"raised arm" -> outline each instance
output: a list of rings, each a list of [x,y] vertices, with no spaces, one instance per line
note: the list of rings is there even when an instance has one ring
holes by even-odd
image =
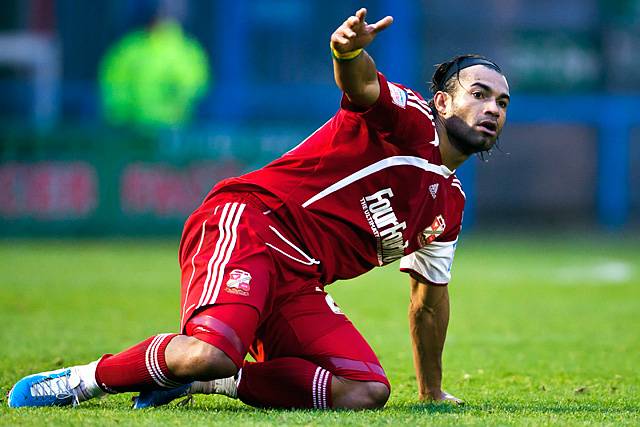
[[[363,49],[370,44],[377,34],[391,25],[393,18],[388,16],[373,24],[368,24],[365,20],[367,11],[364,7],[357,11],[355,15],[350,17],[332,34],[330,44],[333,56],[334,75],[336,83],[353,104],[364,107],[372,105],[379,97],[380,91],[375,64],[373,60]]]
[[[411,297],[409,311],[410,332],[413,346],[414,362],[420,400],[450,401],[456,404],[463,404],[461,400],[443,391],[441,387],[442,377],[442,355],[449,319],[449,295],[447,286],[434,286],[422,283],[412,275],[410,280],[411,288]]]

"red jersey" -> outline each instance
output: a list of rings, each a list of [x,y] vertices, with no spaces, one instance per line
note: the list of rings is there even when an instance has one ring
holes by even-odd
[[[464,196],[460,182],[442,162],[433,114],[421,95],[404,86],[389,82],[379,72],[380,96],[370,108],[363,109],[353,105],[344,95],[339,111],[326,123],[296,147],[263,168],[240,177],[227,179],[216,186],[210,194],[258,187],[271,194],[260,196],[274,213],[282,216],[314,259],[319,260],[324,283],[353,278],[377,266],[385,265],[403,257],[400,269],[417,273],[426,281],[436,284],[446,284],[462,219]]]

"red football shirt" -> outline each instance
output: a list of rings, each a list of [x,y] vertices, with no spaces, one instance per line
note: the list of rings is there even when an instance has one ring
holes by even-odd
[[[293,229],[313,257],[319,261],[325,283],[356,277],[376,266],[385,265],[403,257],[400,268],[404,271],[413,271],[430,283],[446,284],[461,223],[464,204],[464,193],[453,172],[442,164],[432,112],[419,94],[406,87],[389,82],[379,73],[380,95],[375,104],[365,110],[354,106],[344,95],[338,113],[296,147],[263,168],[240,177],[228,179],[217,185],[211,193],[257,186],[276,196],[264,198],[271,208],[286,208]]]

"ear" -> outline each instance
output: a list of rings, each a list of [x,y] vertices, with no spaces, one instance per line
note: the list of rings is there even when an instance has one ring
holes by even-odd
[[[433,100],[434,100],[434,105],[436,109],[439,114],[446,117],[448,112],[450,111],[451,103],[452,100],[451,95],[443,91],[439,91],[435,93]]]

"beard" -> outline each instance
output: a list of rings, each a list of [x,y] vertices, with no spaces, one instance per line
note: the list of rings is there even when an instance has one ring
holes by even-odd
[[[487,135],[474,129],[458,116],[453,116],[443,120],[446,131],[451,142],[458,150],[467,155],[488,151],[492,149],[496,142],[498,135],[494,136]]]

